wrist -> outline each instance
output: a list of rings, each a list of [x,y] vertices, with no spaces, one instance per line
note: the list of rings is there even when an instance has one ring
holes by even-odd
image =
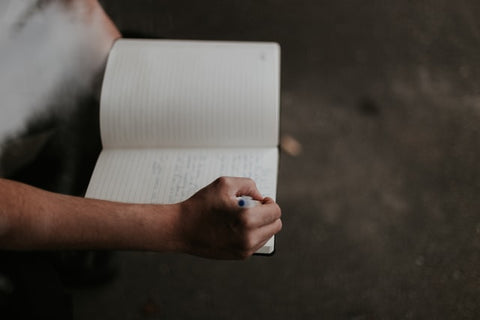
[[[189,225],[191,221],[187,219],[191,216],[192,209],[192,205],[190,200],[186,200],[176,204],[178,211],[176,227],[175,234],[177,235],[179,244],[177,250],[178,253],[185,253],[190,254],[192,246],[191,241],[189,235]]]
[[[141,222],[140,224],[143,228],[139,229],[139,237],[144,239],[143,240],[138,249],[165,252],[183,252],[185,247],[181,230],[182,230],[181,218],[182,212],[182,205],[177,203],[178,204],[158,205],[140,205],[137,209],[137,214],[140,218]]]

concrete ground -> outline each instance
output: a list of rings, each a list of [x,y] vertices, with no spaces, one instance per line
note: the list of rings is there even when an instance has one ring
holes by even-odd
[[[480,314],[480,164],[480,2],[471,0],[370,1],[258,0],[229,1],[213,0],[198,1],[184,0],[147,1],[103,0],[102,4],[125,35],[161,38],[276,41],[282,46],[282,76],[281,135],[291,137],[301,144],[302,152],[296,155],[285,152],[281,154],[277,199],[283,210],[284,230],[277,236],[276,253],[273,257],[254,257],[245,262],[221,262],[183,255],[129,252],[117,253],[120,275],[108,286],[74,291],[75,319],[474,319]]]

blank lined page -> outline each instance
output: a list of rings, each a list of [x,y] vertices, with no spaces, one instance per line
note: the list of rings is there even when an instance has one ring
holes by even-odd
[[[150,40],[122,40],[116,42],[110,54],[102,90],[101,105],[101,131],[104,148],[113,148],[198,147],[241,147],[278,146],[280,56],[278,44],[272,43]]]

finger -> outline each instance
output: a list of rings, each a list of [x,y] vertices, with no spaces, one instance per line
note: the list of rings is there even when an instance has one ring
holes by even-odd
[[[281,210],[279,206],[274,202],[267,202],[267,204],[263,204],[259,206],[253,208],[247,209],[241,213],[245,216],[243,217],[246,227],[251,229],[258,228],[268,225],[273,223],[281,217]]]
[[[249,178],[234,177],[233,179],[236,183],[236,187],[234,188],[236,197],[243,196],[249,196],[256,200],[263,200],[263,196],[262,195],[257,188],[256,184],[254,180]]]
[[[270,239],[270,238],[266,240],[264,240],[257,245],[252,251],[253,251],[253,253],[257,252],[259,249],[266,245],[266,244]]]
[[[265,197],[262,202],[264,204],[268,204],[275,203],[275,202],[272,198],[268,197]]]
[[[256,251],[262,247],[276,234],[281,231],[282,227],[282,223],[280,219],[278,219],[272,224],[265,226],[255,232],[258,234],[256,236],[258,240],[258,245],[254,247],[254,251]]]
[[[232,197],[232,198],[242,196],[249,196],[256,200],[263,200],[263,196],[261,194],[258,190],[255,183],[252,179],[248,178],[234,177],[221,177],[216,179],[214,183],[216,185],[222,190]]]

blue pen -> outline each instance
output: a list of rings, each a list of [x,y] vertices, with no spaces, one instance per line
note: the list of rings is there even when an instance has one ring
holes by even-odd
[[[244,208],[251,208],[256,206],[261,205],[261,202],[257,200],[254,200],[252,197],[248,196],[242,196],[237,198],[238,202],[237,202],[239,207]]]

